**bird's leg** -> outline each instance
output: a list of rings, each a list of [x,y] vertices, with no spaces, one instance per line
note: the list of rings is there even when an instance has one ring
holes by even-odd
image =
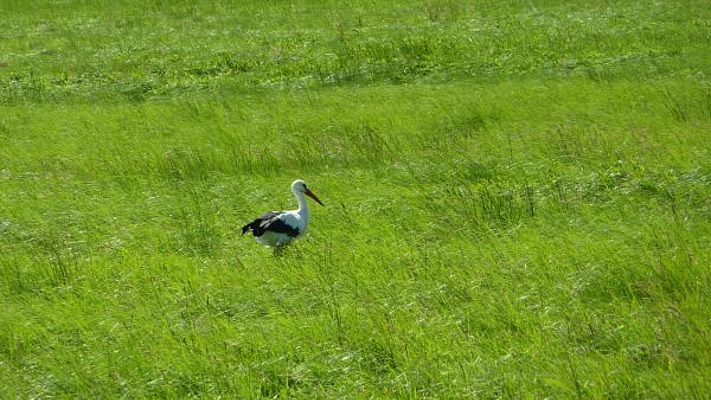
[[[281,245],[273,248],[273,256],[278,257],[284,256],[286,254],[287,246],[285,245]]]

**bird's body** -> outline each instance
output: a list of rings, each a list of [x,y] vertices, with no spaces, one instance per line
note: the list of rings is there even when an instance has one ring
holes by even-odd
[[[305,183],[301,180],[297,180],[292,183],[291,189],[297,199],[299,207],[297,210],[279,212],[275,211],[268,212],[242,227],[242,235],[250,230],[259,243],[271,247],[278,248],[289,243],[295,238],[304,234],[309,222],[310,214],[305,197],[307,195],[323,206],[321,202],[315,194],[309,190]]]

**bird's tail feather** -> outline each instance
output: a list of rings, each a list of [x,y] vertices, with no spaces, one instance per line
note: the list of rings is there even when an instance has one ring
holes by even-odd
[[[252,224],[251,223],[244,225],[242,228],[242,234],[243,236],[246,232],[251,230],[252,228]]]

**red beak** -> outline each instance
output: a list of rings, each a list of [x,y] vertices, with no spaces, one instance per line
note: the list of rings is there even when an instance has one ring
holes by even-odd
[[[304,193],[308,196],[315,200],[316,202],[322,206],[324,206],[323,204],[315,194],[308,189],[306,189]]]

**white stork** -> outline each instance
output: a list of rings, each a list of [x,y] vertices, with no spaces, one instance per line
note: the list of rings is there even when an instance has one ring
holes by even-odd
[[[252,232],[257,241],[261,244],[275,248],[279,248],[287,244],[297,237],[304,234],[308,224],[310,215],[307,203],[304,195],[309,196],[322,206],[323,204],[314,193],[310,191],[306,184],[303,180],[295,180],[290,187],[298,202],[299,206],[297,210],[279,212],[275,211],[268,212],[242,227],[242,236],[248,231]]]

